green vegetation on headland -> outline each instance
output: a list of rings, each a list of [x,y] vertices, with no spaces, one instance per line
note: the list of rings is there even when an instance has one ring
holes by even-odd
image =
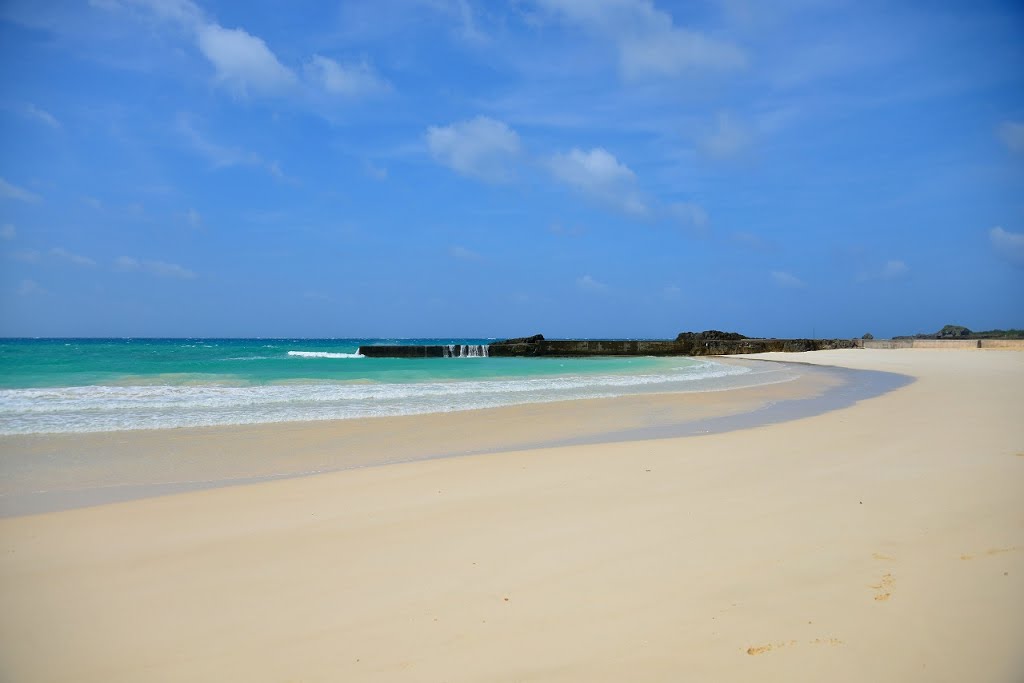
[[[946,325],[937,332],[893,337],[896,339],[964,339],[968,340],[975,339],[1024,339],[1024,330],[1016,329],[1003,330],[999,329],[975,332],[966,327],[957,325]]]

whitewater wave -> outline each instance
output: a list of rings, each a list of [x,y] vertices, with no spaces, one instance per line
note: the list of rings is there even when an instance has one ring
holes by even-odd
[[[449,412],[515,405],[649,393],[710,390],[726,387],[733,377],[750,373],[749,368],[705,362],[652,374],[616,375],[611,374],[475,380],[392,383],[308,382],[251,386],[203,385],[155,385],[60,387],[0,390],[0,434],[121,431],[125,430],[344,419]],[[766,376],[739,380],[745,385],[772,382],[771,370],[758,373]]]
[[[314,351],[288,351],[287,355],[295,357],[310,358],[346,359],[365,358],[364,354],[354,353],[326,352]]]

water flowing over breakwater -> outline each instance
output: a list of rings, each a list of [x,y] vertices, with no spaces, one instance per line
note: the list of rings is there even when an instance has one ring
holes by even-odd
[[[651,393],[701,391],[780,381],[771,371],[759,371],[691,358],[620,357],[574,358],[496,356],[493,339],[0,339],[0,434],[66,433],[338,419],[446,412],[533,403]],[[374,357],[373,349],[410,349],[410,356],[394,358]],[[436,356],[423,356],[422,348],[436,349]]]
[[[454,358],[454,357],[465,358],[485,358],[489,356],[489,345],[459,345],[451,344],[446,347],[445,357]]]
[[[477,344],[405,345],[387,344],[385,345],[374,345],[360,346],[357,353],[361,356],[376,358],[490,358],[490,346],[485,344]]]

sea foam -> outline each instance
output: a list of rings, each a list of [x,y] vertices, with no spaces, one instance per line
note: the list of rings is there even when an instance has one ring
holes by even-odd
[[[321,380],[254,385],[199,384],[57,387],[0,390],[0,434],[87,432],[342,419],[448,412],[534,403],[619,396],[631,394],[723,389],[722,382],[751,372],[749,368],[702,361],[691,365],[668,368],[658,373],[574,375],[480,379],[457,381],[386,382],[333,382]],[[772,382],[770,369],[757,373],[765,376],[743,384]],[[348,359],[356,354],[330,354]],[[291,352],[324,354],[328,352]]]
[[[355,353],[322,352],[317,351],[288,351],[287,355],[292,357],[313,358],[342,359],[366,358],[363,354]]]

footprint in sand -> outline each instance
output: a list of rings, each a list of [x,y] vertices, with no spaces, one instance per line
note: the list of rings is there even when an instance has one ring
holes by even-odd
[[[751,656],[755,656],[763,654],[786,647],[792,647],[800,644],[800,641],[794,640],[789,640],[757,646],[748,647],[745,652]],[[813,640],[805,641],[809,645],[826,645],[835,646],[844,645],[843,641],[837,638],[817,638]]]
[[[1020,546],[1011,546],[1013,547],[999,548],[992,548],[981,553],[967,554],[962,554],[960,557],[961,560],[971,560],[980,557],[990,556],[1017,551],[1023,548]]]
[[[877,601],[887,601],[891,596],[891,590],[895,583],[895,580],[891,573],[886,573],[877,584],[869,585],[869,587],[875,591],[874,600]]]

